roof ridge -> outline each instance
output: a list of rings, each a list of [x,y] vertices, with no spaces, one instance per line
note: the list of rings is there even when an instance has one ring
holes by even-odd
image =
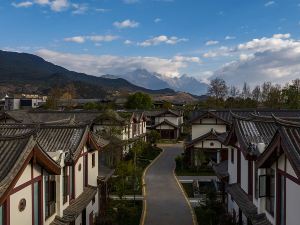
[[[300,122],[297,122],[283,119],[276,116],[272,113],[272,118],[273,118],[275,123],[281,126],[287,127],[300,128]]]

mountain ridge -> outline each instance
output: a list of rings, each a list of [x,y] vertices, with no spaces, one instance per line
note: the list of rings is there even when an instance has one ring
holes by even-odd
[[[44,94],[49,92],[49,90],[55,86],[62,87],[72,82],[76,87],[76,89],[83,89],[87,92],[79,92],[78,95],[83,98],[100,97],[104,97],[115,92],[128,92],[126,93],[141,91],[150,94],[175,94],[175,91],[169,88],[166,88],[158,90],[152,90],[135,85],[122,78],[117,78],[113,80],[108,78],[99,77],[71,71],[47,61],[40,57],[29,53],[20,53],[4,51],[0,50],[0,91],[3,95],[4,92],[20,92],[33,91]]]

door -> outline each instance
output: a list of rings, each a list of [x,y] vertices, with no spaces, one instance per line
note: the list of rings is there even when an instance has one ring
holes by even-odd
[[[89,225],[94,225],[93,220],[94,216],[93,218],[93,210],[89,215]]]

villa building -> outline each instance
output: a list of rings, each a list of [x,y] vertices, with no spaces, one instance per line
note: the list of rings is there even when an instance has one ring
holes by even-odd
[[[297,225],[300,218],[297,212],[300,205],[298,197],[300,193],[299,173],[300,157],[299,138],[300,124],[294,121],[299,121],[299,117],[295,116],[287,117],[285,113],[284,120],[276,117],[254,114],[247,116],[240,116],[231,112],[232,120],[232,125],[226,137],[222,139],[222,144],[228,146],[228,160],[213,166],[218,178],[226,185],[227,204],[227,208],[239,224],[268,225],[268,224],[277,225]]]
[[[147,129],[152,130],[152,129],[158,131],[160,134],[162,139],[169,139],[173,140],[179,138],[180,135],[183,131],[183,114],[181,111],[177,111],[169,109],[168,110],[158,111],[149,111],[145,112],[146,115],[148,119],[147,125]]]
[[[1,138],[0,143],[1,155],[1,171],[2,173],[0,186],[1,214],[2,224],[9,225],[17,225],[22,224],[26,225],[49,224],[53,225],[84,224],[93,224],[95,217],[98,213],[99,209],[98,197],[98,176],[99,172],[98,157],[99,145],[92,135],[88,126],[82,125],[31,125],[20,124],[16,125],[0,125]]]

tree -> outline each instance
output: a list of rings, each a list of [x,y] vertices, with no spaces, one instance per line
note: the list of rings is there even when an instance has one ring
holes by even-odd
[[[253,100],[256,100],[254,101],[259,102],[261,99],[261,89],[259,85],[255,86],[255,87],[252,92],[252,96]]]
[[[145,109],[143,110],[151,109],[152,107],[152,100],[150,96],[150,95],[144,93],[138,92],[134,94],[128,96],[126,106],[126,108],[131,109]]]
[[[281,87],[278,83],[277,85],[271,86],[269,92],[265,101],[265,106],[272,108],[280,108],[282,104],[282,96]]]
[[[242,91],[242,98],[245,99],[252,97],[251,96],[250,86],[245,82],[244,83]]]
[[[62,91],[59,87],[55,87],[50,90],[49,95],[46,102],[45,107],[45,108],[50,109],[57,109],[58,107],[58,103],[62,95]]]
[[[161,136],[159,132],[155,130],[151,130],[149,134],[148,132],[147,138],[148,142],[152,145],[156,144],[159,140],[161,137]]]
[[[261,95],[263,103],[265,101],[266,101],[269,94],[270,90],[272,86],[272,83],[270,82],[264,82],[262,85],[261,91]]]
[[[172,108],[172,104],[170,102],[166,101],[165,100],[162,106],[163,109],[171,109]]]
[[[286,107],[292,109],[299,109],[300,107],[300,79],[296,79],[295,81],[294,79],[291,85],[287,84],[283,89],[282,92],[282,96],[285,106]]]
[[[228,88],[225,81],[223,79],[219,78],[214,78],[216,79],[211,80],[210,84],[208,88],[208,95],[214,98],[215,98],[216,103],[217,107],[219,104],[217,103],[221,100],[222,100],[222,102],[228,93]]]
[[[237,87],[233,85],[233,86],[230,87],[229,94],[230,97],[235,98],[239,96],[240,95],[240,91]]]

